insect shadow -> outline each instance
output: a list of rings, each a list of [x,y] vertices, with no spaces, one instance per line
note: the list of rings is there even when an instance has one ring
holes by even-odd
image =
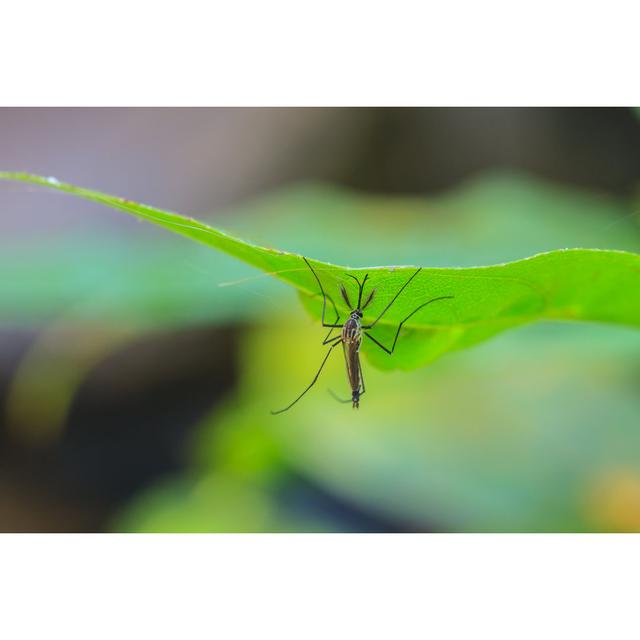
[[[453,298],[455,296],[442,296],[431,299],[417,307],[399,323],[392,345],[388,348],[367,332],[372,329],[391,307],[401,293],[418,274],[422,268],[417,269],[402,286],[392,299],[373,321],[368,324],[362,324],[363,312],[375,297],[376,289],[372,288],[363,305],[362,301],[365,287],[369,274],[365,274],[362,282],[356,277],[350,274],[344,274],[355,280],[358,286],[358,300],[355,308],[351,303],[346,289],[342,283],[339,286],[342,297],[351,311],[348,318],[344,323],[340,323],[340,315],[332,298],[326,294],[318,275],[307,259],[302,257],[313,274],[318,284],[323,299],[322,316],[322,326],[330,329],[322,344],[330,346],[314,378],[299,396],[283,409],[270,412],[276,415],[291,409],[316,383],[324,366],[335,347],[342,344],[347,374],[352,393],[351,400],[342,400],[333,394],[335,399],[341,402],[352,403],[353,408],[359,408],[360,397],[366,392],[359,354],[363,334],[380,348],[390,355],[394,352],[401,329],[405,322],[421,309],[434,302]],[[337,316],[333,323],[325,323],[327,298],[331,303]],[[338,336],[330,337],[334,329],[342,329]]]

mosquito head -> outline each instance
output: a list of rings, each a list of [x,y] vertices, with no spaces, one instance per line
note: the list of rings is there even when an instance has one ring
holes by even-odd
[[[351,313],[351,317],[355,319],[361,319],[363,316],[363,314],[361,310],[360,309],[356,309]]]
[[[355,390],[352,394],[352,407],[356,409],[359,408],[360,391],[359,390]]]

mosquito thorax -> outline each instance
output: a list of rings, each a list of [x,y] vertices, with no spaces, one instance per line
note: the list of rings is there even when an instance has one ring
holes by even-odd
[[[362,312],[357,309],[350,313],[348,318],[342,328],[342,339],[345,344],[355,344],[359,346],[362,338],[362,329],[361,324]]]

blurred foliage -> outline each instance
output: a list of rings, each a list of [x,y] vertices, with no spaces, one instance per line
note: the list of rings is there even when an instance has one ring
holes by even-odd
[[[596,320],[640,326],[640,289],[634,286],[640,267],[640,255],[609,251],[572,250],[552,252],[529,259],[491,267],[473,268],[424,268],[376,325],[376,339],[391,347],[397,324],[424,302],[434,298],[451,296],[455,298],[425,308],[411,318],[393,358],[389,358],[372,343],[365,340],[363,351],[372,354],[372,362],[378,367],[410,369],[424,364],[449,351],[476,344],[505,329],[538,319]],[[306,296],[318,296],[318,288],[313,276],[298,255],[251,245],[197,221],[123,199],[62,183],[55,179],[23,174],[0,174],[0,178],[11,179],[47,186],[121,210],[235,256],[295,286]],[[368,272],[377,293],[364,320],[369,322],[378,316],[415,271],[413,267],[370,268],[350,270],[351,274],[362,278]],[[312,261],[328,292],[335,291],[344,279],[345,268]],[[376,217],[381,217],[403,230],[402,217],[392,204],[384,209],[384,216],[377,215],[374,206],[366,211],[372,225],[378,228],[386,225],[376,222]],[[333,294],[343,319],[349,310],[339,297]],[[321,304],[317,301],[306,305],[319,317]],[[99,306],[109,303],[111,296],[102,291]],[[344,234],[346,230],[335,225],[336,234]],[[330,220],[325,220],[326,229],[334,228]],[[386,243],[393,239],[389,233]]]
[[[130,530],[182,530],[184,518],[197,523],[195,530],[229,529],[227,519],[249,490],[259,486],[263,501],[272,505],[265,530],[273,530],[279,514],[288,531],[297,516],[298,530],[317,530],[279,499],[287,474],[300,475],[358,508],[397,523],[408,530],[519,531],[632,530],[640,528],[640,433],[637,426],[640,413],[640,341],[631,329],[592,326],[544,325],[529,327],[468,352],[460,353],[412,375],[364,370],[368,390],[358,412],[334,402],[325,390],[330,387],[347,396],[342,360],[334,357],[318,386],[292,411],[273,419],[267,410],[295,395],[317,367],[323,350],[312,338],[320,335],[301,316],[297,325],[278,318],[254,332],[245,349],[243,361],[244,379],[239,393],[205,423],[193,448],[197,464],[189,484],[180,478],[142,495],[115,527]],[[207,482],[236,486],[237,492],[222,509],[215,490],[208,500],[199,498],[200,485]],[[238,517],[234,530],[264,530],[247,523]],[[617,483],[625,487],[626,498],[618,496]]]
[[[101,328],[97,325],[75,324],[67,319],[57,323],[52,323],[42,330],[30,345],[13,374],[6,396],[6,414],[8,431],[14,440],[34,446],[48,445],[60,435],[66,425],[70,410],[78,389],[95,366],[115,351],[131,343],[138,337],[137,333],[116,325],[106,325]]]

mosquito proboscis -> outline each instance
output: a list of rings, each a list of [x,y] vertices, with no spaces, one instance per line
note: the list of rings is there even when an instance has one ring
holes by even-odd
[[[322,326],[330,329],[322,344],[330,346],[314,378],[299,396],[283,409],[270,412],[275,415],[289,410],[312,388],[317,381],[330,355],[338,345],[342,344],[348,380],[351,388],[352,396],[350,400],[336,400],[352,403],[353,408],[359,408],[360,398],[366,392],[359,354],[361,343],[364,336],[390,355],[394,352],[402,326],[416,313],[431,303],[452,298],[455,296],[442,296],[430,299],[419,306],[400,322],[390,348],[384,345],[369,333],[386,313],[402,292],[423,268],[418,268],[401,287],[390,301],[372,322],[363,325],[363,313],[372,301],[376,293],[376,289],[372,288],[362,305],[365,287],[369,276],[368,272],[361,281],[353,274],[344,274],[355,280],[358,286],[358,300],[355,308],[351,303],[344,283],[339,285],[341,295],[351,312],[345,323],[340,323],[340,315],[332,298],[325,293],[323,286],[316,272],[307,259],[303,258],[318,284],[323,299],[322,314]],[[327,298],[330,301],[336,314],[335,320],[331,324],[325,321]],[[330,337],[334,329],[342,329],[339,335]]]

